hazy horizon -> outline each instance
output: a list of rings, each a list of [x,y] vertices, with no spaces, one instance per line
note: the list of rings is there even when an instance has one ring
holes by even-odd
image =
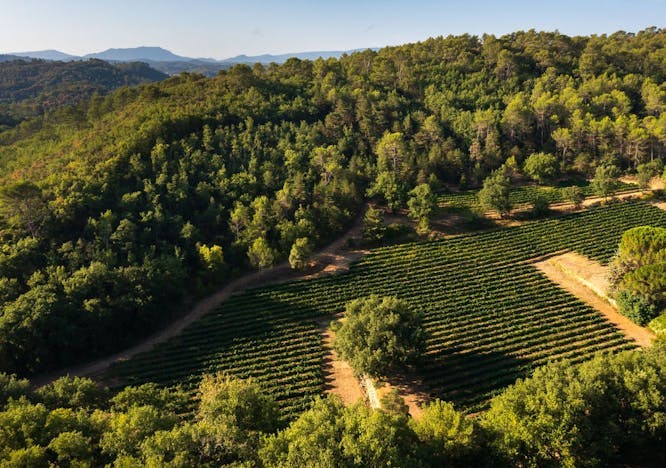
[[[635,32],[652,26],[663,27],[654,21],[666,17],[666,4],[657,0],[620,1],[568,0],[536,7],[532,1],[516,0],[499,3],[487,0],[411,1],[340,1],[333,3],[310,4],[303,0],[289,0],[278,4],[249,0],[240,4],[228,1],[194,0],[186,3],[174,0],[117,1],[93,3],[80,0],[66,0],[46,6],[36,0],[4,1],[0,24],[0,53],[22,52],[53,49],[79,56],[114,48],[146,46],[162,47],[182,56],[223,59],[239,55],[278,54],[315,51],[336,51],[404,44],[442,35],[467,33],[475,35],[488,34],[500,35],[519,30],[536,29],[574,35],[609,34],[621,30]]]

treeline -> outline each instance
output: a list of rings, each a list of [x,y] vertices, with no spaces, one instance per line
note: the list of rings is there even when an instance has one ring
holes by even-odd
[[[459,466],[661,466],[666,455],[666,428],[663,396],[666,392],[666,351],[662,342],[653,349],[601,356],[578,366],[565,361],[539,368],[530,379],[521,380],[493,399],[488,412],[470,419],[448,403],[437,400],[425,406],[419,419],[410,419],[400,398],[384,398],[382,410],[372,410],[360,405],[345,407],[336,397],[314,400],[312,407],[286,427],[280,425],[275,404],[254,382],[237,380],[220,375],[205,377],[200,385],[196,404],[189,401],[185,394],[177,389],[167,390],[152,384],[126,388],[114,395],[87,379],[62,378],[31,393],[28,382],[0,373],[0,463],[9,466],[216,466],[314,467]]]
[[[189,74],[116,92],[48,113],[0,133],[0,196],[3,225],[0,258],[0,369],[26,374],[102,354],[126,345],[170,318],[179,310],[185,295],[197,295],[245,268],[266,268],[288,257],[294,247],[320,245],[339,233],[369,195],[394,207],[405,206],[411,188],[427,183],[432,188],[476,185],[508,160],[519,166],[533,152],[553,153],[560,163],[559,171],[590,173],[598,166],[611,164],[624,169],[665,156],[666,30],[649,29],[636,34],[618,33],[609,36],[569,37],[556,33],[521,32],[501,37],[454,36],[312,62],[293,59],[282,65],[237,66],[212,78]]]
[[[151,68],[146,64],[137,62],[112,64],[101,60],[74,61],[68,62],[22,59],[0,61],[0,129],[14,126],[22,121],[61,107],[72,106],[96,94],[104,95],[123,86],[132,86],[166,79],[167,75]]]

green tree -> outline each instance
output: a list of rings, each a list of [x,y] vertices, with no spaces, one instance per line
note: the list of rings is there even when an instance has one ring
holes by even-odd
[[[417,232],[424,234],[428,232],[430,228],[430,218],[432,213],[437,207],[437,201],[436,197],[432,192],[428,184],[420,184],[412,190],[409,194],[410,197],[408,201],[409,214],[411,218],[417,222]]]
[[[581,207],[583,202],[585,199],[585,195],[582,189],[575,185],[560,188],[562,198],[563,200],[571,202],[574,206],[577,209]]]
[[[376,148],[377,160],[377,166],[380,172],[383,171],[389,172],[395,175],[397,180],[404,180],[405,173],[407,169],[405,164],[406,156],[406,148],[402,133],[397,132],[393,133],[385,133],[379,141]]]
[[[595,176],[592,182],[592,188],[597,195],[607,201],[609,197],[613,196],[617,188],[617,179],[619,176],[619,171],[615,166],[607,165],[599,165],[595,171]]]
[[[249,431],[272,432],[277,428],[278,420],[278,410],[275,401],[266,394],[257,383],[251,380],[239,380],[220,373],[204,376],[198,388],[199,408],[197,414],[198,419],[215,423],[220,422],[230,424],[242,430]]]
[[[396,178],[395,174],[387,171],[381,171],[378,175],[373,185],[368,189],[367,194],[372,197],[379,195],[383,197],[385,200],[389,209],[393,211],[400,208],[405,205],[406,192],[405,185]]]
[[[8,223],[26,231],[33,237],[39,237],[45,222],[49,214],[46,202],[43,196],[42,191],[37,185],[29,181],[22,181],[13,183],[3,186],[0,190],[0,216],[4,217]]]
[[[552,154],[541,152],[533,153],[524,161],[523,168],[527,175],[538,183],[541,184],[553,179],[557,174],[558,170],[558,162],[556,157]]]
[[[263,269],[272,266],[275,260],[275,253],[266,240],[262,237],[257,237],[250,246],[247,254],[251,264],[256,268]]]
[[[483,187],[478,194],[478,199],[480,204],[484,209],[491,210],[497,210],[502,217],[509,214],[511,209],[510,194],[510,182],[503,172],[498,170],[494,172],[484,180]]]
[[[373,376],[382,376],[419,358],[424,349],[425,343],[420,314],[413,310],[403,301],[395,297],[381,297],[373,295],[366,298],[354,300],[348,304],[345,310],[345,318],[336,334],[334,346],[342,359],[348,361],[353,369],[358,373],[364,373]]]
[[[370,205],[364,214],[362,230],[362,237],[365,242],[370,243],[378,243],[384,240],[384,238],[387,229],[382,217],[381,211]]]
[[[639,164],[637,167],[637,180],[639,187],[643,190],[649,189],[652,179],[660,174],[661,170],[662,170],[660,160],[656,160],[648,163]]]
[[[353,466],[373,467],[398,466],[420,467],[425,465],[415,457],[414,451],[417,440],[407,424],[407,418],[390,415],[381,411],[375,411],[360,405],[345,407],[337,397],[316,400],[311,408],[303,414],[286,429],[266,438],[259,454],[262,464],[268,468],[275,467],[310,466],[316,467]]]
[[[289,256],[289,262],[292,269],[302,270],[306,268],[308,264],[308,260],[312,253],[312,245],[307,237],[300,237],[295,240],[291,248]]]
[[[482,465],[482,455],[479,450],[481,445],[480,439],[481,435],[473,419],[467,418],[463,413],[456,411],[451,403],[436,400],[425,405],[419,418],[410,421],[410,425],[414,431],[422,445],[423,457],[436,466],[470,466],[475,464]]]

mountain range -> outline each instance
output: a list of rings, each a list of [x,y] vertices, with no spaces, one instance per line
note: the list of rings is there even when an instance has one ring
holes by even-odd
[[[241,55],[221,60],[217,60],[210,58],[196,58],[181,56],[163,48],[142,46],[133,48],[114,48],[99,52],[78,56],[68,54],[55,50],[47,50],[9,53],[9,55],[17,57],[59,61],[72,61],[94,59],[99,59],[111,62],[132,62],[139,61],[147,63],[157,70],[170,74],[179,73],[183,71],[204,73],[209,75],[214,74],[221,69],[225,69],[237,64],[272,63],[283,63],[291,58],[314,60],[320,57],[325,59],[333,57],[337,58],[346,53],[351,53],[364,49],[358,49],[346,51],[316,51],[280,54],[276,55],[266,54],[254,56]]]

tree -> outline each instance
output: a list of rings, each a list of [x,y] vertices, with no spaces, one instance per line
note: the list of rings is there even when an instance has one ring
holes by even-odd
[[[371,205],[367,209],[363,220],[362,237],[365,242],[372,243],[378,243],[384,240],[384,237],[386,233],[386,226],[384,222],[380,211]]]
[[[358,373],[373,376],[381,376],[415,361],[423,352],[425,344],[420,314],[414,311],[403,301],[395,297],[381,297],[373,295],[366,298],[358,299],[349,303],[345,310],[345,318],[336,334],[334,346],[342,359],[348,361],[353,369]]]
[[[491,210],[497,210],[502,217],[509,213],[511,209],[510,194],[510,182],[503,172],[498,170],[494,172],[484,180],[483,187],[478,194],[478,199],[480,204],[484,209]]]
[[[574,185],[561,188],[561,195],[563,200],[571,202],[574,206],[577,209],[581,207],[583,202],[585,199],[585,195],[582,189],[579,186]]]
[[[305,269],[309,258],[312,253],[312,245],[307,237],[296,238],[292,246],[289,257],[289,261],[291,268],[299,270]]]
[[[372,467],[397,466],[421,467],[423,463],[415,455],[414,451],[417,440],[407,424],[407,418],[394,416],[359,405],[346,406],[336,397],[316,400],[310,409],[305,412],[286,429],[266,438],[259,454],[263,466],[268,468],[277,467],[349,467],[353,466]]]
[[[424,406],[420,419],[410,420],[410,426],[414,431],[422,445],[424,457],[436,466],[461,466],[484,465],[480,459],[481,455],[478,450],[480,443],[480,433],[473,419],[467,418],[463,413],[456,411],[451,403],[436,400]]]
[[[5,185],[0,191],[0,215],[4,217],[9,224],[13,225],[25,230],[33,237],[39,237],[42,231],[43,226],[49,214],[46,202],[39,187],[33,183],[28,181],[24,181]]]
[[[406,149],[402,133],[397,132],[393,133],[385,133],[379,141],[376,148],[377,160],[377,166],[380,171],[385,171],[393,173],[398,180],[404,180],[405,170],[403,163],[406,157]]]
[[[657,316],[660,310],[666,308],[666,229],[660,227],[642,226],[628,230],[624,233],[618,247],[617,253],[609,265],[609,292],[614,295],[622,313],[640,325],[644,325]]]
[[[384,171],[379,173],[373,185],[368,189],[367,194],[372,197],[374,196],[381,195],[386,201],[388,207],[392,212],[403,206],[405,202],[406,194],[405,185],[399,181],[393,172]]]
[[[205,244],[203,244],[198,247],[199,252],[199,256],[206,270],[213,278],[217,278],[224,272],[226,267],[224,257],[224,253],[222,247],[216,244],[214,244],[210,247]]]
[[[607,201],[610,196],[614,195],[617,188],[617,179],[619,176],[619,171],[615,166],[609,165],[599,165],[595,171],[595,176],[592,182],[592,187],[595,193],[606,201]]]
[[[432,192],[428,184],[421,184],[409,192],[408,208],[410,217],[418,223],[417,230],[420,234],[424,234],[428,232],[430,228],[430,216],[437,206],[437,201],[436,197]]]
[[[523,167],[524,171],[535,181],[540,184],[542,184],[549,180],[551,180],[556,176],[558,169],[558,162],[556,157],[548,153],[538,152],[540,153],[532,153],[525,161]]]
[[[249,248],[247,254],[251,264],[256,268],[263,269],[273,265],[275,258],[275,253],[266,240],[262,237],[258,237],[253,242]]]
[[[648,163],[639,164],[637,167],[637,180],[639,187],[643,190],[648,189],[653,178],[659,175],[662,169],[660,160],[656,160]]]
[[[575,366],[566,361],[561,361],[538,368],[531,378],[519,381],[492,400],[489,411],[481,418],[481,423],[491,436],[491,443],[498,454],[525,466],[587,466],[632,465],[651,466],[666,455],[666,447],[660,443],[666,430],[661,411],[654,411],[662,405],[662,397],[646,399],[646,395],[662,395],[666,392],[665,351],[663,345],[654,348],[611,355],[599,355],[591,361]]]
[[[557,148],[562,151],[562,166],[563,170],[565,169],[567,160],[566,156],[568,151],[572,146],[574,142],[570,129],[565,127],[561,127],[553,131],[551,135],[556,144]]]
[[[208,421],[212,423],[226,423],[245,431],[273,432],[277,428],[278,422],[278,409],[274,400],[266,394],[255,381],[236,379],[224,374],[219,373],[214,375],[205,375],[198,387],[199,408],[197,415],[198,420]]]

